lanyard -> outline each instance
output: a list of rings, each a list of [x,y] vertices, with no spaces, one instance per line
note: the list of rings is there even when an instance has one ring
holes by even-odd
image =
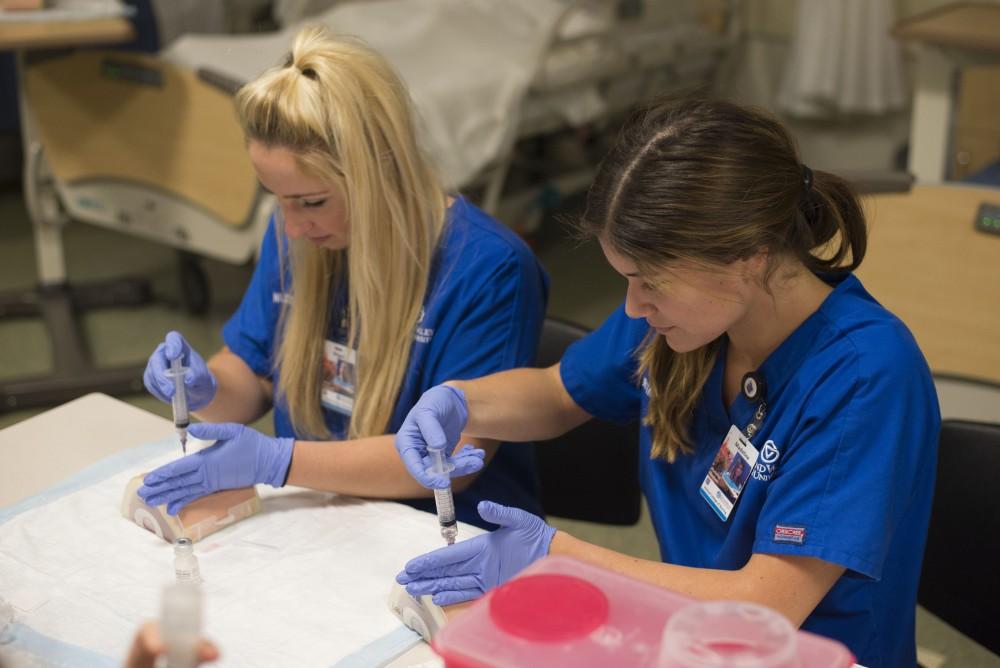
[[[753,436],[758,432],[767,413],[766,392],[766,384],[763,376],[754,370],[744,375],[741,382],[741,390],[744,397],[750,401],[756,401],[756,406],[752,420],[744,429],[744,434],[748,440],[752,440]]]

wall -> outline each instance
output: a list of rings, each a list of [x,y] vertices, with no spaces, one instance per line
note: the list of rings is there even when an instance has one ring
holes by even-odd
[[[734,3],[744,27],[744,41],[733,52],[719,81],[720,90],[742,102],[754,104],[773,109],[796,22],[797,0],[742,0]],[[785,118],[799,140],[804,160],[815,167],[837,170],[890,169],[894,167],[898,152],[908,140],[910,114],[906,111],[877,118],[851,118],[838,122],[830,121],[818,122]],[[944,0],[895,0],[897,19],[908,17],[948,3]],[[912,54],[905,50],[908,63],[912,63]],[[989,0],[999,5],[1000,0]],[[715,0],[702,0],[709,4]]]

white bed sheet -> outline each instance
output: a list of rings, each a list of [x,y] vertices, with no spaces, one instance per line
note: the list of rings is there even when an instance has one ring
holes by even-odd
[[[281,62],[296,32],[305,24],[325,24],[334,33],[359,36],[387,57],[406,81],[419,116],[421,142],[449,188],[459,188],[476,179],[486,167],[497,162],[518,136],[565,126],[582,126],[658,92],[656,68],[673,70],[658,78],[702,83],[718,58],[722,38],[706,32],[691,16],[691,11],[651,12],[648,18],[618,23],[612,3],[590,3],[567,0],[376,0],[343,3],[272,34],[235,36],[187,35],[160,54],[168,61],[194,69],[206,67],[242,82]]]
[[[449,187],[459,187],[471,179],[515,138],[520,106],[544,54],[555,22],[566,8],[562,0],[383,0],[339,5],[304,22],[267,35],[237,36],[185,35],[161,54],[164,59],[193,69],[208,67],[238,80],[249,80],[279,61],[288,50],[295,32],[305,24],[316,23],[328,26],[334,33],[359,36],[391,61],[407,83],[421,123],[421,141]]]

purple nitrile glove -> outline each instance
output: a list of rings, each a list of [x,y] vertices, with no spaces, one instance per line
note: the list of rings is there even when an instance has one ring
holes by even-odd
[[[424,487],[434,489],[446,488],[451,482],[448,475],[430,473],[431,461],[427,451],[429,446],[450,453],[459,440],[468,418],[468,411],[463,391],[449,385],[440,385],[427,390],[409,412],[395,437],[395,446],[407,470]],[[459,477],[473,473],[484,467],[484,450],[466,444],[447,459],[455,465],[450,477]]]
[[[481,501],[477,508],[480,515],[486,521],[500,525],[497,530],[421,555],[410,560],[395,578],[412,596],[431,595],[433,603],[440,606],[449,605],[477,598],[490,589],[504,583],[530,564],[546,555],[556,530],[538,517],[521,509],[503,506],[489,501]]]
[[[212,446],[164,465],[149,473],[138,491],[139,496],[150,506],[167,504],[167,512],[174,516],[187,504],[201,497],[221,490],[244,488],[263,482],[278,488],[284,484],[291,461],[294,439],[269,437],[241,424],[220,424],[200,423],[191,425],[188,432],[196,438],[217,441]]]
[[[204,360],[190,345],[179,332],[171,331],[166,336],[164,342],[160,343],[149,358],[143,377],[144,385],[153,396],[166,403],[171,403],[175,388],[173,379],[166,374],[173,360],[180,357],[182,363],[187,369],[184,382],[187,392],[187,402],[189,410],[196,411],[209,404],[216,394],[217,381],[209,370]]]

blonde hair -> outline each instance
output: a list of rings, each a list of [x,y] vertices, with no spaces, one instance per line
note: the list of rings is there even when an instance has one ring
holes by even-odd
[[[332,37],[321,27],[307,27],[298,33],[284,65],[271,69],[240,89],[235,100],[246,140],[293,151],[303,172],[331,182],[343,195],[350,232],[348,249],[333,252],[302,239],[291,241],[288,256],[291,270],[290,303],[283,304],[279,324],[279,342],[274,367],[279,374],[278,395],[286,400],[296,433],[317,437],[330,437],[320,402],[324,346],[336,291],[347,288],[348,347],[357,350],[355,398],[348,436],[352,438],[385,434],[408,363],[415,327],[422,308],[434,254],[446,217],[446,195],[436,174],[418,148],[410,102],[405,86],[385,59],[358,41]]]
[[[726,265],[765,249],[770,252],[761,283],[768,291],[770,279],[783,259],[796,258],[808,271],[846,273],[859,266],[866,252],[867,230],[862,208],[849,184],[831,173],[809,170],[801,164],[794,141],[782,124],[766,113],[718,100],[690,98],[658,101],[635,117],[600,167],[588,194],[586,211],[577,224],[581,232],[599,238],[618,253],[633,260],[644,277],[653,277],[673,263],[692,263],[704,266]],[[638,356],[638,377],[649,375],[649,406],[645,422],[653,431],[652,457],[672,462],[679,453],[692,452],[687,431],[721,346],[721,337],[699,349],[684,353],[673,352],[662,336],[649,335]]]

